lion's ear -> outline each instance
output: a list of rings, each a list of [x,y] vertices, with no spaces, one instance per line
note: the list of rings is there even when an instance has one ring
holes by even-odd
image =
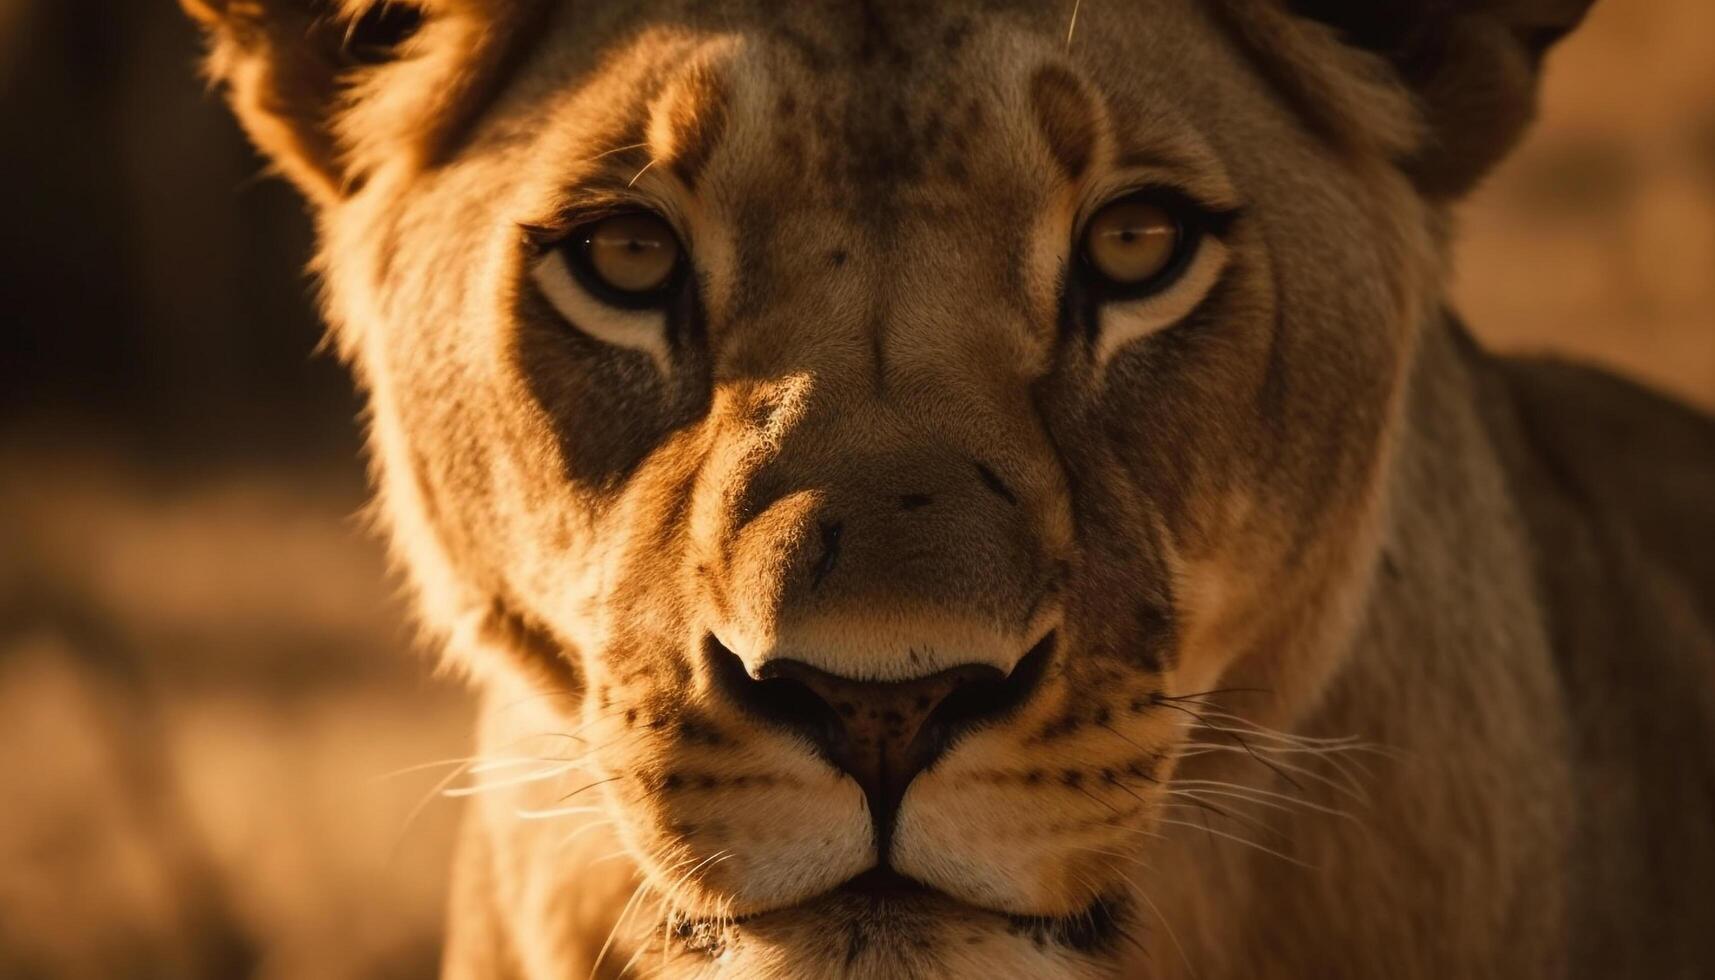
[[[533,0],[179,0],[186,12],[203,26],[209,41],[208,74],[225,89],[233,109],[257,146],[318,205],[332,204],[350,193],[382,161],[432,159],[450,134],[467,123],[485,93],[490,92],[517,39],[525,34],[526,9],[542,7]]]
[[[1594,0],[1286,0],[1295,14],[1331,26],[1344,41],[1384,57],[1414,94],[1426,124],[1425,140],[1406,163],[1424,194],[1442,199],[1461,196],[1513,147],[1533,117],[1542,62],[1547,50],[1578,25]]]
[[[210,44],[207,73],[225,89],[234,111],[257,146],[312,200],[323,205],[341,197],[351,176],[335,132],[347,78],[354,69],[400,50],[420,22],[421,10],[409,5],[381,4],[362,11],[328,0],[180,0],[185,10],[204,27]]]

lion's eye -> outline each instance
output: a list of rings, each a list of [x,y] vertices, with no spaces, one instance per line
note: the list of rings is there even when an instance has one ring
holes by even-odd
[[[1080,305],[1071,308],[1094,338],[1097,361],[1104,362],[1129,344],[1182,323],[1212,295],[1233,254],[1225,240],[1241,212],[1236,207],[1218,208],[1196,201],[1172,188],[1147,188],[1110,201],[1097,210],[1082,226],[1075,289],[1066,295]]]
[[[637,296],[653,293],[666,286],[679,266],[681,251],[678,239],[671,227],[661,218],[646,212],[613,216],[599,220],[579,230],[573,237],[570,245],[582,251],[581,259],[602,285],[621,294]]]
[[[1096,214],[1085,229],[1084,249],[1089,265],[1109,282],[1122,287],[1143,287],[1165,278],[1178,264],[1185,246],[1185,234],[1182,223],[1164,207],[1148,200],[1133,198],[1109,204]]]
[[[670,315],[690,265],[686,249],[668,221],[651,212],[631,212],[590,220],[565,235],[544,227],[522,225],[529,250],[535,257],[527,267],[529,276],[539,293],[569,325],[599,340],[648,353],[665,374],[672,367],[668,338]]]

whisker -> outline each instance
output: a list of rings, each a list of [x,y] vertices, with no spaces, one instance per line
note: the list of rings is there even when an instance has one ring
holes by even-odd
[[[1259,735],[1264,735],[1291,743],[1351,747],[1379,748],[1363,741],[1361,737],[1356,735],[1336,736],[1314,736],[1287,732],[1262,725],[1254,721],[1232,713],[1215,709],[1211,709],[1202,713],[1205,718],[1213,718],[1226,723],[1239,724]]]
[[[1272,769],[1276,768],[1270,762],[1256,755],[1247,742],[1237,734],[1225,729],[1216,729],[1222,732],[1244,749],[1261,764]],[[1179,711],[1194,720],[1199,728],[1205,728],[1203,721],[1197,713],[1181,705],[1163,701],[1158,701],[1165,707]],[[1282,771],[1275,769],[1276,773],[1287,782],[1301,789],[1293,780]]]
[[[1256,750],[1278,755],[1289,755],[1302,754],[1322,756],[1347,779],[1355,782],[1358,778],[1347,768],[1348,763],[1358,769],[1366,777],[1372,777],[1370,770],[1351,755],[1369,748],[1368,744],[1359,742],[1341,743],[1307,744],[1293,740],[1289,737],[1271,730],[1258,732],[1242,729],[1231,729],[1205,722],[1203,730],[1230,734],[1244,734],[1267,743],[1254,746]]]
[[[1154,870],[1139,856],[1132,853],[1090,843],[1082,843],[1072,846],[1072,850],[1099,854],[1143,867],[1149,870]],[[1099,893],[1100,889],[1090,887],[1091,893]],[[1138,828],[1124,828],[1132,831]],[[1090,883],[1085,881],[1087,888]]]
[[[404,842],[414,824],[428,805],[442,793],[449,785],[463,774],[469,763],[467,762],[452,769],[434,784],[414,805],[405,818],[389,852],[388,865],[392,865],[397,859]]]
[[[1164,808],[1183,808],[1187,806],[1194,807],[1203,826],[1208,826],[1204,813],[1211,813],[1237,823],[1283,839],[1287,837],[1284,831],[1271,827],[1259,819],[1249,815],[1236,813],[1220,807],[1194,796],[1188,795],[1189,791],[1170,794],[1188,802],[1183,803],[1165,803]]]
[[[1110,803],[1102,799],[1080,785],[1070,786],[1097,803],[1105,807],[1111,812],[1115,814],[1120,814],[1119,809],[1115,807]]]
[[[607,808],[597,805],[595,806],[566,807],[543,809],[518,808],[514,810],[514,817],[525,820],[540,820],[587,813],[604,812]]]
[[[577,692],[569,689],[561,688],[552,688],[545,690],[536,691],[496,705],[496,710],[503,712],[508,712],[533,702],[551,698],[558,698],[575,699],[579,696]]]
[[[1098,722],[1098,727],[1102,728],[1124,741],[1140,752],[1146,755],[1152,755],[1156,750],[1147,749],[1143,746],[1117,729],[1107,722]]]
[[[1354,735],[1340,736],[1313,736],[1282,731],[1212,706],[1198,705],[1204,709],[1196,713],[1203,729],[1236,739],[1241,734],[1268,744],[1249,746],[1255,750],[1276,754],[1317,754],[1329,756],[1329,764],[1355,786],[1360,780],[1348,767],[1354,767],[1366,778],[1373,778],[1373,773],[1356,756],[1367,753],[1397,759],[1399,754]],[[1341,758],[1332,758],[1338,752]]]
[[[592,162],[623,152],[647,147],[648,143],[635,143],[613,148],[586,159],[584,162]]]
[[[1289,863],[1310,870],[1318,870],[1315,866],[1279,851],[1242,837],[1205,825],[1201,826],[1188,822],[1166,817],[1157,817],[1158,823],[1183,827],[1193,830],[1200,830],[1205,833],[1221,837],[1273,856]]]
[[[1179,956],[1189,975],[1195,980],[1200,976],[1193,966],[1187,953],[1167,919],[1160,909],[1146,891],[1132,882],[1136,893],[1149,907],[1163,927]]]
[[[588,980],[594,980],[619,931],[627,918],[634,910],[640,897],[648,886],[647,878],[640,881],[615,922],[592,965]]]
[[[638,948],[617,973],[616,977],[625,977],[647,951],[647,943],[640,943]]]
[[[1369,800],[1359,784],[1355,783],[1347,773],[1341,773],[1348,778],[1344,783],[1300,765],[1280,759],[1274,759],[1270,769],[1289,771],[1306,780],[1317,783],[1367,805]],[[1227,752],[1236,753],[1241,751],[1232,746],[1210,743],[1186,743],[1193,752],[1182,752],[1182,757],[1209,752]],[[1303,792],[1304,788],[1291,780],[1286,781]],[[1254,752],[1244,753],[1255,759]]]
[[[1233,694],[1251,694],[1268,695],[1273,693],[1272,689],[1248,687],[1227,687],[1177,695],[1155,694],[1154,699],[1158,701],[1173,701],[1203,704],[1203,699]]]
[[[1169,790],[1169,795],[1186,799],[1197,805],[1210,806],[1202,800],[1204,796],[1213,796],[1252,804],[1270,809],[1286,812],[1294,812],[1291,808],[1280,802],[1263,800],[1226,791],[1206,789],[1181,789],[1177,790]],[[1218,811],[1229,818],[1251,820],[1256,818],[1242,817],[1233,813]]]
[[[488,759],[488,757],[478,755],[443,759],[407,766],[371,777],[371,782],[379,782],[446,766],[470,766]],[[516,765],[521,765],[539,761],[525,757],[489,760],[497,762],[504,761]]]
[[[559,798],[559,802],[563,802],[592,788],[623,779],[622,774],[609,777],[594,781]]]
[[[1174,786],[1209,787],[1201,791],[1236,796],[1240,793],[1252,794],[1317,811],[1356,822],[1358,818],[1350,812],[1339,808],[1327,806],[1313,801],[1256,787],[1215,780],[1195,779],[1175,780]],[[1261,799],[1252,802],[1264,803]],[[1281,806],[1284,804],[1278,803],[1272,805]]]
[[[562,763],[518,776],[463,786],[443,789],[440,794],[449,798],[460,798],[473,796],[506,788],[542,781],[578,769],[580,764],[574,763]]]
[[[593,829],[616,825],[618,820],[610,819],[589,821],[582,824],[575,830],[559,841],[559,846],[563,848],[568,846],[578,838]]]
[[[473,765],[467,770],[467,774],[482,774],[534,763],[538,764],[547,763],[566,763],[576,761],[572,759],[556,757],[519,757],[510,759],[496,759],[478,762]]]
[[[1146,961],[1153,963],[1153,955],[1149,949],[1126,929],[1122,927],[1117,930],[1116,934],[1126,941],[1143,955]],[[1144,890],[1131,876],[1122,872],[1115,872],[1129,887],[1132,892],[1148,900]],[[1154,871],[1150,866],[1141,862],[1137,862],[1147,870]],[[1171,927],[1163,920],[1163,924],[1171,933]],[[1172,940],[1178,945],[1177,937]],[[1159,909],[1156,914],[1160,918]],[[1084,882],[1087,888],[1088,883]],[[1083,882],[1083,878],[1078,879]]]

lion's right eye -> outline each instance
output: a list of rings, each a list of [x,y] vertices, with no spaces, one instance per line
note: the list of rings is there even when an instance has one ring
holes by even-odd
[[[685,279],[687,257],[679,238],[667,221],[649,212],[633,212],[604,217],[576,227],[572,232],[543,245],[529,269],[531,280],[566,322],[602,341],[647,352],[666,370],[669,360],[665,338],[668,312]],[[532,241],[540,241],[539,229],[525,228]]]
[[[574,286],[603,305],[629,311],[660,309],[668,305],[685,265],[685,250],[670,223],[650,212],[630,212],[606,217],[584,223],[546,247],[532,272],[551,297],[565,288],[552,288],[542,280],[555,280],[554,286]]]

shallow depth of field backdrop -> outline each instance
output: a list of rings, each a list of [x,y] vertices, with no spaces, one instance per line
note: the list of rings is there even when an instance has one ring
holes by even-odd
[[[470,701],[419,657],[377,544],[362,529],[363,480],[355,400],[337,363],[313,352],[319,336],[307,278],[308,224],[289,189],[269,179],[194,74],[196,37],[169,0],[0,0],[0,531],[0,977],[420,977],[433,972],[455,805],[426,798],[442,770],[400,771],[464,753]],[[1601,0],[1587,27],[1552,58],[1540,129],[1464,210],[1455,298],[1478,335],[1504,349],[1560,351],[1592,358],[1715,410],[1715,5],[1706,0]]]

